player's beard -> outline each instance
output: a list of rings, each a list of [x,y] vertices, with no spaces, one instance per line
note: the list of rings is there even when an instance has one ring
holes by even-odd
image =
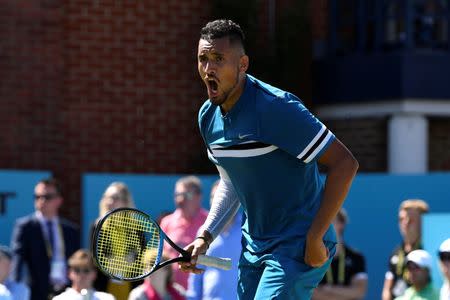
[[[219,95],[215,97],[211,97],[210,100],[212,104],[219,106],[226,102],[229,98],[232,93],[235,92],[236,89],[239,83],[239,67],[237,67],[237,71],[235,81],[232,87],[231,87],[225,91],[223,91],[222,95]]]

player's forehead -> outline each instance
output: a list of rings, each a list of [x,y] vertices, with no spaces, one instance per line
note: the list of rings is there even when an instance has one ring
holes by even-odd
[[[223,37],[221,38],[214,39],[208,40],[204,39],[200,39],[198,45],[198,54],[219,54],[224,55],[233,51],[235,47],[231,44],[229,37]]]

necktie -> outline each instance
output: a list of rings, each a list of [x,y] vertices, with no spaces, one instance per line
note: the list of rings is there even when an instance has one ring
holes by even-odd
[[[48,220],[46,221],[48,236],[48,240],[50,244],[52,256],[55,252],[55,247],[54,234],[53,225],[52,221]]]

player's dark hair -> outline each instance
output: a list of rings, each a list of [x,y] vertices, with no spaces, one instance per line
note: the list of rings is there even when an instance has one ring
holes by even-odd
[[[219,39],[224,37],[228,37],[231,44],[238,44],[245,48],[244,46],[245,36],[240,26],[236,23],[230,20],[219,19],[207,23],[201,30],[200,34],[200,38],[210,42],[215,39]]]

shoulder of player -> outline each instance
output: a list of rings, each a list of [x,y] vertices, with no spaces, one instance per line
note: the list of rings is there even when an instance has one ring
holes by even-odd
[[[204,130],[207,126],[213,117],[214,114],[217,108],[217,106],[213,104],[208,100],[203,103],[203,104],[198,113],[198,123],[200,131],[203,135]]]
[[[253,77],[249,77],[252,81],[253,85],[256,90],[256,106],[259,113],[264,117],[273,118],[277,116],[281,117],[287,112],[292,112],[292,104],[296,104],[297,108],[304,109],[304,106],[301,100],[293,94],[272,86],[261,81]]]
[[[198,115],[198,117],[199,121],[203,119],[210,111],[214,111],[215,110],[217,106],[212,104],[209,100],[209,99],[204,102],[199,110]]]

